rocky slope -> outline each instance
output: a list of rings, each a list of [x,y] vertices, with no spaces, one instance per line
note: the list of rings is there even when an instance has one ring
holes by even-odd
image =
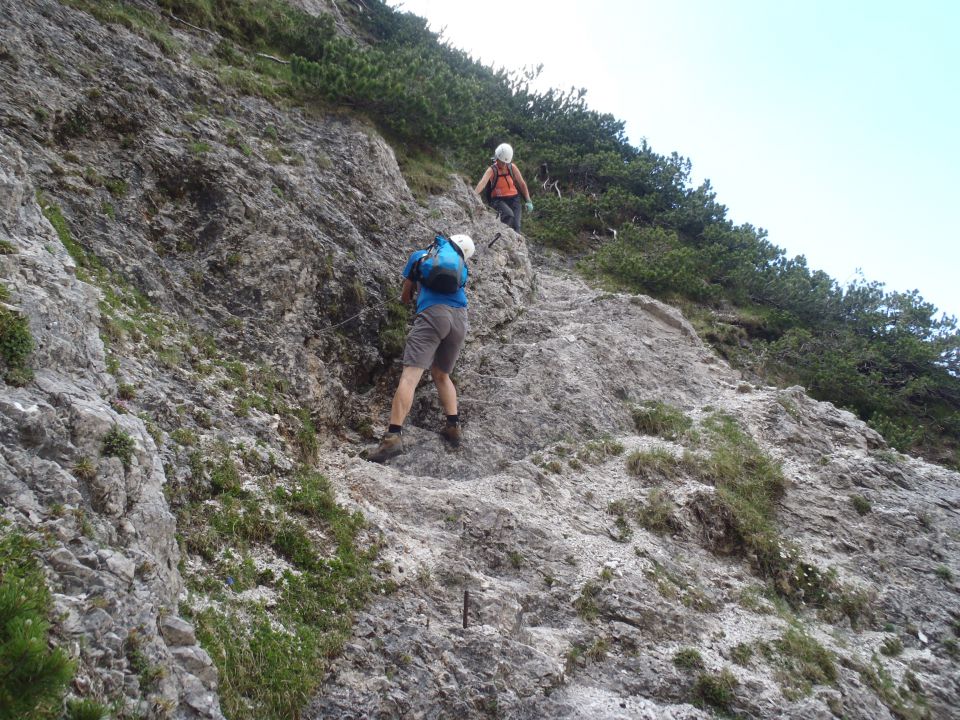
[[[230,533],[208,537],[234,497],[280,512],[305,465],[324,473],[338,502],[364,514],[363,542],[377,546],[378,595],[356,614],[352,634],[303,713],[307,717],[695,718],[725,711],[751,717],[956,717],[960,699],[958,678],[960,493],[957,474],[895,453],[853,416],[802,393],[748,384],[703,345],[678,311],[649,298],[603,293],[531,253],[524,239],[494,222],[459,177],[422,205],[413,198],[391,148],[369,125],[329,109],[309,108],[254,93],[218,60],[219,39],[176,23],[155,41],[143,27],[107,24],[56,0],[0,1],[0,230],[11,251],[0,256],[6,312],[26,316],[34,342],[29,383],[0,387],[0,500],[12,526],[45,538],[44,562],[55,596],[56,640],[81,661],[72,693],[109,702],[118,717],[218,717],[257,714],[235,703],[235,678],[205,630],[204,612],[236,608],[240,619],[283,604],[278,576],[292,564],[273,541],[230,544]],[[407,452],[384,467],[364,462],[359,452],[384,425],[405,318],[392,304],[403,260],[438,228],[471,233],[480,247],[471,271],[471,337],[456,373],[467,442],[449,453],[434,433],[442,416],[431,387],[421,387],[406,433]],[[731,502],[722,468],[731,461],[742,475],[783,479],[775,507],[776,564],[744,529],[743,506]],[[641,421],[655,410],[675,418],[679,430]],[[315,545],[334,547],[329,531],[306,524]],[[237,554],[258,569],[246,585],[237,572]]]

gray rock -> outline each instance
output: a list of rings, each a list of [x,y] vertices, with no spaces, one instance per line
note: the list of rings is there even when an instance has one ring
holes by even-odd
[[[159,626],[161,634],[169,646],[189,646],[196,645],[196,637],[193,626],[180,618],[172,615],[165,615],[160,620]]]
[[[205,685],[214,686],[217,681],[217,672],[209,656],[203,649],[196,645],[189,646],[178,646],[171,648],[171,654],[175,661],[189,673],[199,678]]]

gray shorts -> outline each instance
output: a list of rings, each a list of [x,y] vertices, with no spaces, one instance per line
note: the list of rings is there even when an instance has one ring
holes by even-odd
[[[447,374],[451,373],[464,343],[469,328],[467,308],[456,308],[445,305],[432,305],[417,315],[412,328],[407,338],[402,360],[403,365],[427,369],[435,367]]]

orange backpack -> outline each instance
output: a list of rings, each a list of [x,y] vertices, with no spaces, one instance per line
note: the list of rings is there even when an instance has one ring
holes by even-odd
[[[516,178],[513,173],[512,167],[512,163],[507,163],[508,174],[501,174],[498,172],[496,162],[491,165],[492,174],[491,178],[485,187],[483,193],[483,199],[488,204],[490,204],[499,197],[493,195],[493,192],[500,178],[509,177],[512,182],[514,187],[519,195]]]

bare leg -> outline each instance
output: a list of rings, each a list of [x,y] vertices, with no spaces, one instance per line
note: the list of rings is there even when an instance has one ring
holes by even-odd
[[[456,389],[449,375],[443,372],[437,368],[433,366],[431,373],[434,383],[437,389],[440,401],[446,415],[457,415],[457,394]]]
[[[405,366],[392,402],[390,418],[390,425],[402,425],[411,408],[416,388],[422,376],[423,369],[411,366]]]

